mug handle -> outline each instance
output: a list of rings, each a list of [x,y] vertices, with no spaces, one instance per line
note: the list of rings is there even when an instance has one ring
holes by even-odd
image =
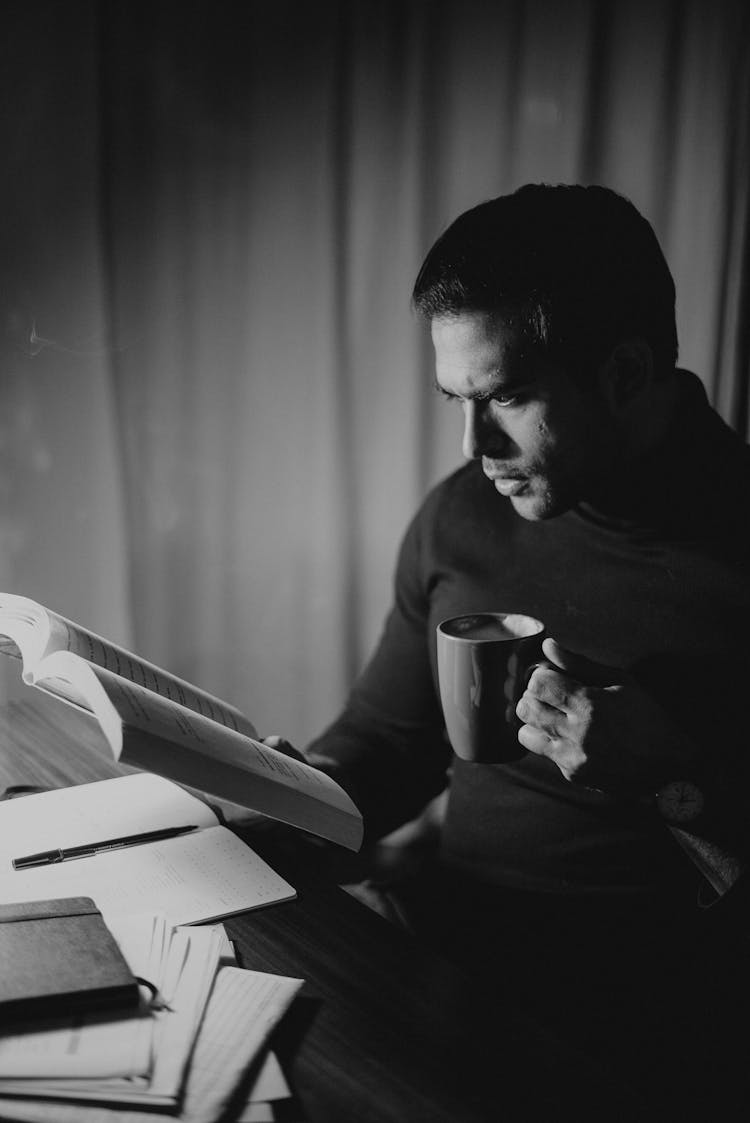
[[[522,694],[527,688],[531,677],[537,668],[550,665],[545,661],[538,661],[529,665],[529,667],[525,669],[523,680],[523,689],[520,693]]]
[[[546,661],[542,660],[530,664],[523,672],[521,689],[517,693],[516,697],[508,702],[505,712],[505,719],[508,724],[516,724],[520,728],[521,723],[516,714],[516,705],[527,688],[531,677],[535,670],[540,667],[549,665]]]

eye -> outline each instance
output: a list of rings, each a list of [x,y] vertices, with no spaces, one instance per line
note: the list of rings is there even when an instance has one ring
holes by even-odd
[[[436,383],[436,389],[444,401],[454,403],[462,400],[458,396],[451,393],[444,389],[443,387]]]
[[[444,401],[451,403],[457,402],[464,405],[468,399],[478,403],[485,402],[494,402],[504,408],[512,407],[521,404],[523,395],[520,390],[502,392],[498,391],[466,399],[448,391],[436,382],[435,388]]]
[[[501,406],[505,407],[512,406],[519,404],[522,396],[518,392],[512,393],[508,392],[506,393],[496,393],[492,395],[492,400],[496,402]]]

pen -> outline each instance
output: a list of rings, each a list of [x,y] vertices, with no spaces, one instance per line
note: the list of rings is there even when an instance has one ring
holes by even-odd
[[[91,856],[107,851],[153,841],[168,839],[196,830],[198,825],[187,825],[156,830],[72,847],[48,850],[12,859],[12,867],[17,870],[59,863],[69,860]]]

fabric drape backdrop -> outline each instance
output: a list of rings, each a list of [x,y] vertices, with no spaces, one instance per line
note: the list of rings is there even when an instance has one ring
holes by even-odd
[[[2,138],[7,160],[2,186],[0,449],[0,588],[32,596],[240,705],[264,734],[274,731],[302,744],[332,719],[377,637],[388,602],[398,539],[427,488],[460,462],[460,418],[434,394],[427,332],[409,310],[409,289],[433,238],[464,208],[530,181],[605,183],[630,197],[656,227],[677,282],[681,363],[696,370],[723,416],[744,433],[748,425],[748,313],[749,24],[742,2],[545,0],[259,3],[32,0],[4,7]]]

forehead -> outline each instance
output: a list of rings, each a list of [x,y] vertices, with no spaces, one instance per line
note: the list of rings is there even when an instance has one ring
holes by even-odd
[[[431,323],[431,332],[436,358],[436,375],[439,382],[446,387],[460,385],[466,389],[480,391],[486,388],[488,382],[499,385],[518,379],[528,372],[528,356],[523,349],[520,331],[500,315],[486,312],[467,312],[455,315],[435,317]]]

